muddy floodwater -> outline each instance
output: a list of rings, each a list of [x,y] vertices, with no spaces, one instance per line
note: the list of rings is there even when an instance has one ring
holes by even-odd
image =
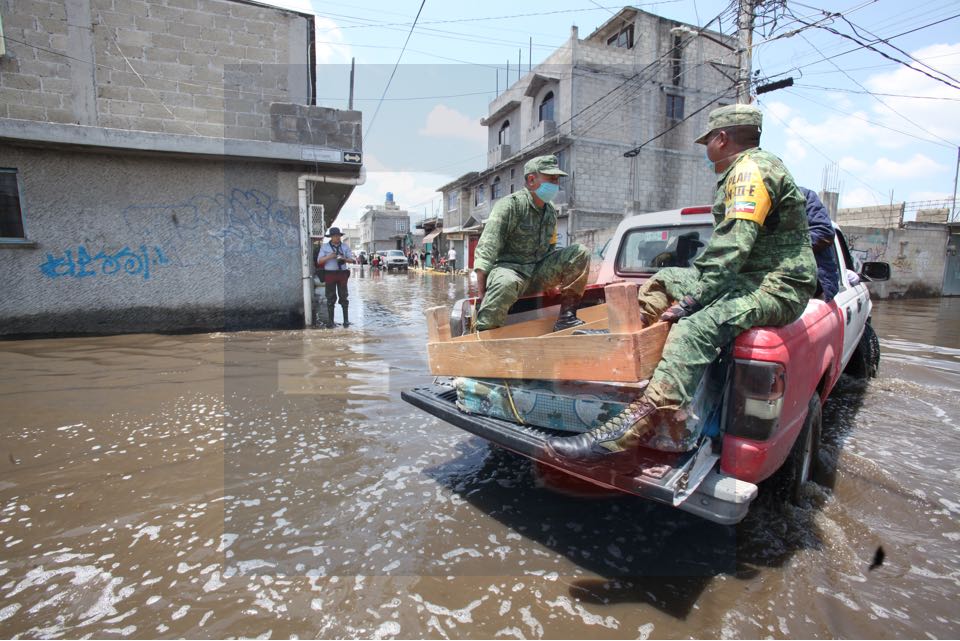
[[[960,299],[877,302],[873,316],[883,353],[879,378],[865,384],[845,379],[826,404],[818,484],[808,483],[800,507],[781,506],[762,495],[743,524],[726,527],[632,497],[586,498],[562,495],[540,484],[528,463],[404,404],[399,391],[426,382],[424,308],[463,296],[467,279],[412,273],[350,279],[353,327],[347,329],[164,336],[141,335],[0,342],[0,637],[178,637],[683,638],[692,637],[937,638],[960,637]],[[882,566],[869,569],[879,546],[886,552]]]

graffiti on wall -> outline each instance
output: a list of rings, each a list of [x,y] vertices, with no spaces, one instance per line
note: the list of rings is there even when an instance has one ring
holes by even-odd
[[[299,220],[296,208],[285,204],[266,193],[258,190],[233,189],[228,193],[194,196],[181,202],[135,205],[126,208],[122,214],[129,231],[154,244],[162,247],[175,266],[184,267],[223,262],[234,257],[250,260],[255,258],[255,264],[286,262],[290,260],[290,252],[299,252]]]
[[[84,244],[72,249],[67,249],[60,258],[49,253],[45,256],[47,260],[40,265],[41,272],[48,278],[55,279],[63,277],[84,278],[100,276],[133,275],[139,276],[146,280],[150,280],[152,268],[166,266],[171,263],[160,247],[155,246],[150,249],[145,245],[140,245],[135,251],[126,246],[115,252],[101,251],[93,255]]]
[[[117,235],[137,238],[132,242],[117,241],[124,246],[116,251],[101,250],[94,253],[84,244],[68,248],[58,255],[47,253],[46,260],[38,266],[42,274],[51,280],[64,277],[80,279],[101,276],[136,276],[148,281],[158,268],[185,268],[229,263],[230,269],[289,265],[291,253],[299,252],[299,220],[296,208],[288,205],[259,190],[232,189],[227,193],[193,196],[177,202],[129,205],[121,213],[126,228]]]

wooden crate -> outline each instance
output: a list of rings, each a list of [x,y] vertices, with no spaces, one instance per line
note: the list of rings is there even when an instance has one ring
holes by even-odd
[[[532,320],[487,331],[451,338],[449,326],[449,308],[437,307],[427,310],[428,334],[427,354],[430,371],[432,375],[486,378],[636,382],[650,378],[660,358],[670,325],[661,321],[647,328],[641,328],[636,284],[620,283],[605,287],[606,304],[578,310],[578,315],[586,325],[553,333],[554,317]],[[610,334],[572,335],[574,328],[608,329]]]

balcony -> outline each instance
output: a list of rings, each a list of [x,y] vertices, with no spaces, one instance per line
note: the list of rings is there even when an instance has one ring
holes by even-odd
[[[502,144],[495,147],[488,152],[488,157],[487,166],[490,167],[506,161],[512,154],[510,144]]]
[[[539,122],[536,126],[528,130],[529,135],[528,144],[536,143],[536,142],[556,135],[558,130],[556,122],[553,120],[544,120]]]

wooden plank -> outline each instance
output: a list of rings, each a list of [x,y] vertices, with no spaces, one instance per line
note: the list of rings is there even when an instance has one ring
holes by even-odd
[[[521,378],[551,380],[587,380],[621,382],[636,382],[650,377],[659,361],[670,326],[665,323],[658,323],[648,328],[632,334],[570,335],[560,333],[534,337],[523,337],[492,340],[431,342],[427,347],[430,370],[433,375],[493,378]]]
[[[551,333],[550,336],[554,337],[566,335],[570,335],[577,330],[586,329],[595,329],[608,330],[608,320],[604,318],[602,319],[590,322],[586,322],[582,325]]]
[[[638,286],[634,283],[614,283],[604,288],[609,320],[609,329],[612,334],[631,333],[642,329],[642,321],[637,296]]]
[[[471,342],[543,336],[551,333],[557,317],[551,313],[548,317],[535,319],[477,333],[476,332],[462,336],[452,338],[456,342]],[[595,321],[606,319],[607,314],[605,304],[581,309],[577,312],[579,318],[587,323],[591,323]]]
[[[638,381],[633,335],[588,335],[581,336],[532,337],[505,339],[492,341],[429,343],[427,348],[431,374],[436,375],[505,378],[521,378],[555,380],[591,380]]]
[[[451,337],[451,331],[449,323],[450,315],[450,311],[449,307],[440,306],[427,309],[425,313],[426,317],[428,336],[428,343],[449,341]]]
[[[659,321],[635,334],[636,340],[637,356],[640,362],[639,371],[639,380],[649,379],[653,374],[662,357],[662,353],[669,333],[673,324]]]

